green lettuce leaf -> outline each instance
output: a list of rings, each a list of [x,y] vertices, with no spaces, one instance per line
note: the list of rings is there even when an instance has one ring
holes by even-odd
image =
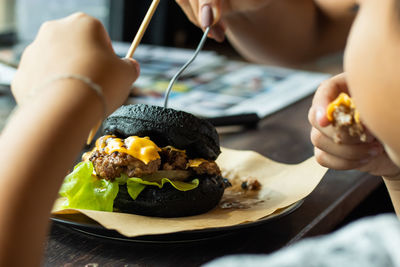
[[[93,174],[93,166],[92,162],[82,162],[77,164],[72,173],[67,176],[66,177],[59,193],[62,196],[67,198],[61,207],[67,209],[67,208],[84,209],[113,212],[113,204],[119,190],[119,183],[96,178]]]
[[[127,181],[129,178],[130,177],[126,174],[122,173],[120,177],[116,178],[115,179],[116,183],[117,181],[119,185],[123,185],[127,183]]]
[[[93,174],[94,168],[92,162],[82,162],[76,165],[73,171],[65,178],[61,188],[59,194],[66,199],[62,205],[62,208],[67,209],[69,208],[95,210],[112,212],[114,201],[119,191],[119,185],[126,184],[128,192],[134,201],[145,188],[147,186],[157,186],[161,189],[165,183],[169,183],[178,190],[183,191],[188,191],[197,188],[199,184],[199,180],[195,179],[190,182],[172,181],[166,177],[157,182],[152,182],[143,180],[140,178],[130,178],[125,174],[123,174],[113,182],[103,179],[99,179]]]
[[[162,178],[160,182],[151,182],[143,180],[140,178],[134,178],[136,177],[127,179],[127,189],[129,194],[133,200],[136,200],[139,194],[143,191],[145,187],[149,185],[152,186],[157,186],[161,189],[163,187],[165,183],[169,183],[175,188],[180,191],[187,191],[192,190],[198,187],[199,183],[199,179],[195,179],[190,182],[174,181],[169,180],[171,179],[166,178]]]

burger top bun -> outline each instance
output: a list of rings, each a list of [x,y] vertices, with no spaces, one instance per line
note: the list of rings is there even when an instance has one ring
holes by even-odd
[[[103,126],[104,134],[112,134],[124,138],[131,136],[147,136],[159,146],[172,146],[179,149],[186,150],[187,155],[194,158],[202,158],[210,160],[215,160],[220,153],[219,138],[217,133],[213,125],[207,121],[196,117],[193,115],[182,111],[178,111],[173,109],[141,104],[131,105],[122,106],[106,119]]]

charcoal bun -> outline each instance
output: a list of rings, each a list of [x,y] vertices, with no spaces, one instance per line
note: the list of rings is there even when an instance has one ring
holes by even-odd
[[[195,189],[188,191],[177,191],[173,186],[168,183],[161,189],[155,186],[147,186],[139,195],[136,200],[133,200],[128,193],[126,185],[120,185],[119,192],[114,202],[114,208],[120,212],[157,217],[177,217],[190,216],[204,213],[214,208],[219,202],[224,192],[225,186],[222,176],[204,176],[199,179],[200,181],[199,186]]]
[[[219,137],[213,125],[207,121],[185,112],[167,108],[142,104],[130,105],[123,106],[117,110],[106,119],[103,125],[103,130],[105,134],[113,134],[119,137],[125,138],[134,135],[143,137],[147,136],[161,147],[170,145],[176,148],[186,150],[189,157],[196,158],[203,158],[211,160],[215,160],[220,153]]]

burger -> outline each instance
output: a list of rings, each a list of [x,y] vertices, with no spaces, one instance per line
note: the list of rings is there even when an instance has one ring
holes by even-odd
[[[327,117],[329,121],[331,121],[333,126],[337,129],[346,131],[350,136],[359,138],[361,142],[366,142],[367,137],[365,129],[361,122],[359,113],[353,101],[350,96],[345,93],[341,93],[337,98],[328,105],[327,110]],[[339,136],[336,136],[335,139],[339,140]]]
[[[178,217],[195,215],[207,212],[217,206],[224,192],[226,183],[221,176],[221,172],[215,161],[220,153],[219,140],[218,134],[212,124],[189,113],[161,107],[140,104],[123,106],[106,119],[103,125],[103,131],[104,135],[97,139],[94,148],[82,156],[82,160],[65,179],[59,194],[65,198],[63,208],[90,209],[104,211],[115,211],[148,216],[167,217]]]

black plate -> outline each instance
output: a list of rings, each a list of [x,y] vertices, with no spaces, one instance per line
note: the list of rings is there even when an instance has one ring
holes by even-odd
[[[233,230],[242,229],[257,226],[278,219],[291,213],[301,206],[304,200],[301,200],[270,215],[253,222],[246,223],[230,226],[214,228],[210,228],[164,234],[140,236],[131,238],[121,235],[116,231],[107,229],[96,222],[83,215],[79,216],[75,215],[68,216],[68,215],[54,215],[50,218],[53,222],[61,224],[79,232],[98,237],[122,241],[144,243],[177,243],[196,242],[225,236],[231,234]]]

